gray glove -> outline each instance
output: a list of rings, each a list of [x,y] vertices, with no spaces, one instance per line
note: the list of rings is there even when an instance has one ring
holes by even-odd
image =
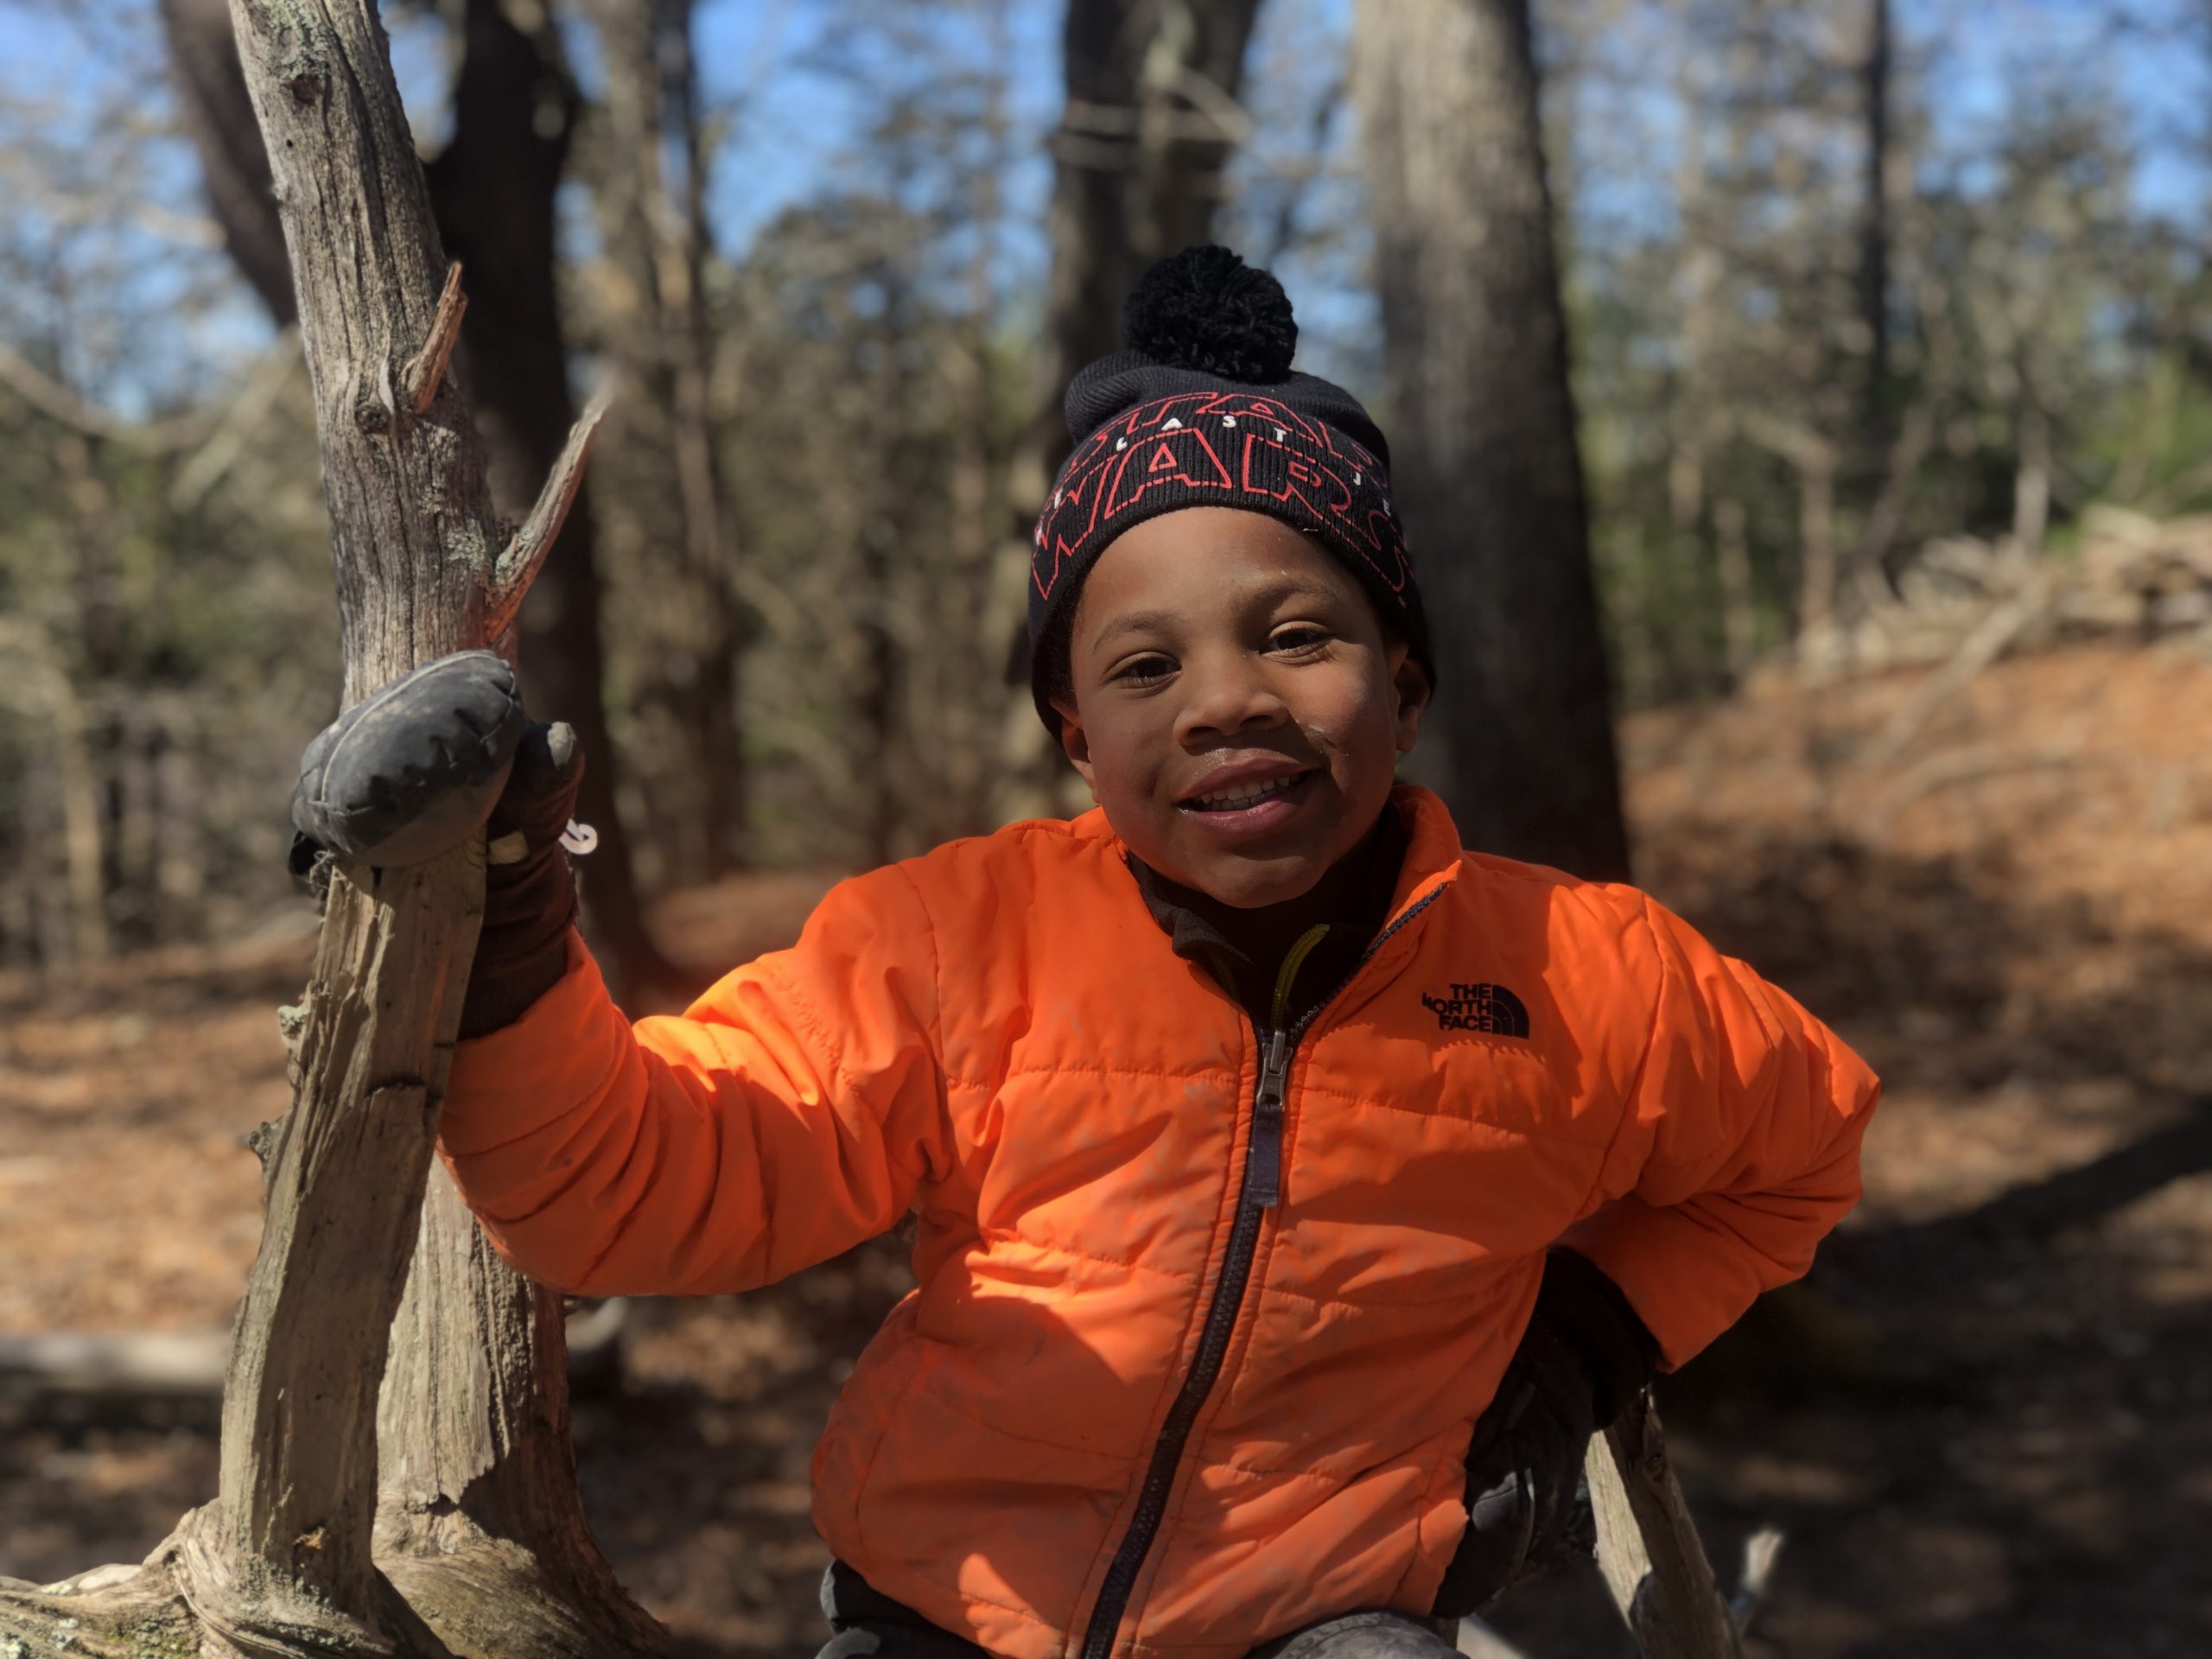
[[[461,1036],[477,1036],[512,1022],[560,977],[566,966],[566,931],[577,910],[574,880],[561,841],[573,809],[583,763],[571,728],[527,722],[511,666],[493,652],[477,651],[450,654],[418,668],[347,710],[314,740],[304,753],[290,812],[296,833],[289,867],[313,880],[318,865],[332,857],[385,867],[423,862],[457,848],[481,826],[488,841],[485,913],[461,1018]]]
[[[486,821],[505,785],[525,721],[512,667],[491,651],[451,654],[423,665],[353,706],[312,741],[303,754],[290,813],[296,833],[294,870],[315,850],[383,868],[424,862],[460,845]]]

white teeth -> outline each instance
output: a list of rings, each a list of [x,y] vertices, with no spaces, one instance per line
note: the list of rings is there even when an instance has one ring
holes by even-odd
[[[1264,782],[1234,785],[1224,791],[1197,798],[1192,804],[1202,810],[1216,810],[1243,808],[1284,791],[1299,781],[1299,776]]]

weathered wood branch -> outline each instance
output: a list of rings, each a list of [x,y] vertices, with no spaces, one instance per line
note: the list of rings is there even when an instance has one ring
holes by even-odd
[[[295,1098],[268,1152],[265,1231],[234,1333],[225,1390],[219,1489],[135,1573],[79,1579],[56,1594],[0,1584],[0,1637],[29,1652],[233,1651],[272,1659],[338,1655],[552,1659],[648,1652],[662,1645],[658,1627],[625,1596],[584,1529],[569,1443],[559,1300],[499,1264],[445,1181],[429,1188],[437,1119],[483,901],[481,837],[434,862],[398,870],[336,868],[294,1052]],[[536,569],[533,556],[506,557],[470,415],[444,372],[465,301],[442,254],[372,0],[230,0],[232,21],[279,205],[316,410],[340,614],[345,701],[353,702],[416,664],[504,632]],[[528,526],[549,543],[577,487],[588,448],[588,429],[576,435]]]
[[[402,374],[402,391],[411,413],[417,416],[427,413],[436,396],[460,337],[467,301],[462,284],[462,268],[457,261],[448,268],[428,338]]]
[[[486,639],[498,641],[513,623],[529,588],[560,533],[581,485],[606,407],[604,397],[595,397],[575,423],[531,512],[499,554],[490,581],[485,628]]]
[[[1669,1462],[1659,1419],[1647,1395],[1590,1443],[1585,1466],[1599,1535],[1599,1561],[1609,1590],[1645,1659],[1742,1659],[1741,1642]]]

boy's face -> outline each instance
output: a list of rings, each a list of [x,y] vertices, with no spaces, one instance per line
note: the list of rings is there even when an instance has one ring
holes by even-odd
[[[1073,702],[1058,702],[1063,746],[1118,835],[1155,871],[1231,905],[1252,908],[1301,896],[1373,826],[1392,788],[1396,755],[1412,748],[1430,687],[1403,644],[1387,645],[1373,606],[1351,573],[1294,529],[1273,518],[1235,508],[1185,508],[1144,522],[1113,541],[1090,571],[1074,617],[1070,646]]]

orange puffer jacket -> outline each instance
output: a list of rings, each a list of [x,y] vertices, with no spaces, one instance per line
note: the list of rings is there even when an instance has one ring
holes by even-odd
[[[1328,1613],[1369,1606],[1427,1611],[1464,1528],[1463,1454],[1532,1310],[1546,1249],[1565,1238],[1611,1276],[1677,1365],[1738,1318],[1758,1292],[1797,1276],[1859,1192],[1856,1150],[1878,1088],[1866,1065],[1802,1009],[1638,893],[1464,851],[1440,801],[1399,790],[1411,837],[1389,921],[1349,981],[1301,1028],[1262,1037],[1236,1004],[1154,925],[1103,815],[1020,824],[842,883],[823,901],[798,944],[731,973],[681,1018],[622,1019],[586,957],[517,1023],[458,1051],[442,1128],[448,1163],[500,1250],[528,1274],[574,1293],[701,1294],[753,1287],[834,1255],[918,1211],[918,1282],[859,1360],[816,1452],[814,1516],[823,1539],[877,1589],[995,1652],[1024,1659],[1149,1654],[1224,1659]]]

